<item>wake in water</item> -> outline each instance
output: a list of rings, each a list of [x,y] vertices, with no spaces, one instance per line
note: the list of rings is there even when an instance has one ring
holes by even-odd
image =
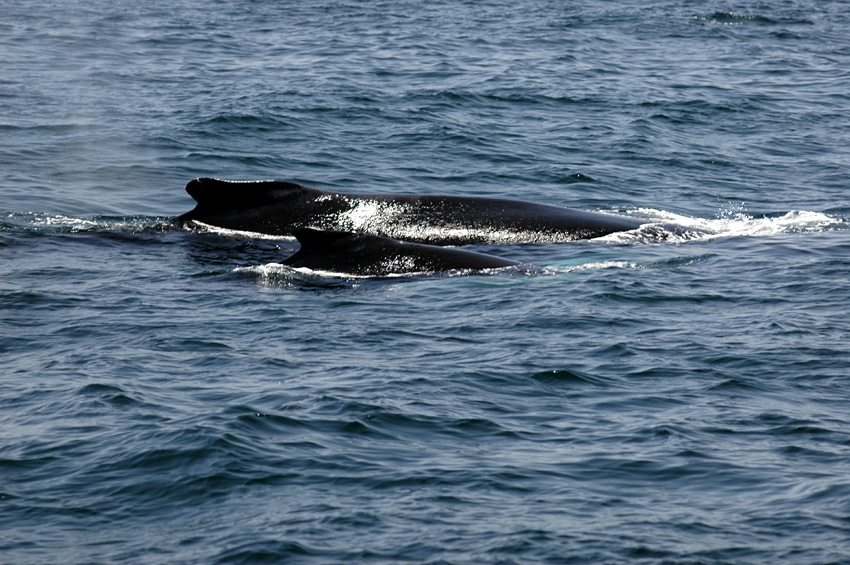
[[[46,233],[80,233],[113,232],[136,233],[152,231],[167,231],[174,229],[167,223],[168,217],[134,216],[106,216],[76,217],[59,214],[52,214],[25,212],[6,212],[0,222],[0,231],[11,233],[20,231]]]
[[[232,272],[253,277],[261,284],[273,286],[286,286],[295,283],[302,283],[323,285],[330,284],[339,284],[345,286],[347,281],[364,280],[389,280],[410,279],[426,277],[431,278],[436,277],[451,278],[475,274],[480,276],[497,275],[509,276],[514,275],[544,274],[547,270],[524,266],[477,270],[469,269],[459,269],[441,272],[431,271],[424,271],[397,273],[391,272],[379,276],[371,275],[361,275],[335,271],[315,270],[303,267],[294,267],[280,263],[268,263],[268,264],[235,268]]]
[[[819,212],[801,211],[790,211],[781,216],[756,218],[741,211],[723,211],[714,219],[706,219],[686,216],[658,209],[638,208],[626,212],[630,215],[649,221],[637,230],[615,233],[594,239],[594,242],[628,244],[671,244],[693,242],[702,242],[731,237],[752,237],[776,235],[784,233],[797,233],[826,231],[846,227],[846,221]]]

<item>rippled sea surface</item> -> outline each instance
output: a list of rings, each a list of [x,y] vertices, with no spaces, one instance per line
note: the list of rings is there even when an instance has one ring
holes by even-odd
[[[254,563],[850,563],[850,3],[839,0],[564,2],[173,0],[168,2],[3,0],[0,13],[0,559],[3,563]],[[298,242],[215,231],[170,229],[164,221],[194,207],[183,186],[194,177],[288,180],[333,191],[468,195],[514,198],[703,228],[702,236],[682,237],[651,229],[587,241],[474,248],[537,266],[541,272],[355,279],[296,272],[280,265]]]

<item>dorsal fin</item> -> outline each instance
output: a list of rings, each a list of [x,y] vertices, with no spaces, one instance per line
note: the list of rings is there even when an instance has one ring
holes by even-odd
[[[305,227],[293,230],[293,234],[301,245],[301,250],[307,250],[311,248],[330,245],[343,238],[352,236],[352,233],[332,230],[324,230],[316,228]]]
[[[232,181],[213,178],[197,178],[187,183],[186,190],[200,205],[213,207],[230,206],[236,201],[240,206],[261,203],[272,199],[272,193],[276,191],[298,189],[304,189],[301,185],[288,182],[270,180],[266,181]]]

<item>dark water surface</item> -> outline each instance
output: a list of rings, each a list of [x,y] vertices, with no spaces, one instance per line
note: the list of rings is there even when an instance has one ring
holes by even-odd
[[[850,3],[844,1],[718,2],[288,2],[229,0],[41,2],[4,0],[0,14],[0,563],[170,562],[579,563],[850,563],[850,97]],[[656,229],[569,243],[475,248],[542,267],[540,272],[354,280],[294,271],[280,264],[298,243],[223,232],[170,230],[163,221],[194,206],[182,187],[196,176],[248,179],[280,178],[330,190],[508,197],[689,225],[715,233],[687,239]]]

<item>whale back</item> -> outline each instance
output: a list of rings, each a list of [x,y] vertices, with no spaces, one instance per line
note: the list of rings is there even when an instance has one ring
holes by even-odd
[[[631,218],[522,201],[464,196],[398,194],[342,193],[324,191],[285,181],[230,181],[212,178],[198,178],[189,182],[185,190],[198,202],[194,209],[174,219],[177,223],[195,221],[221,228],[292,237],[296,228],[311,227],[348,232],[363,232],[408,241],[440,245],[501,244],[566,241],[591,238],[638,228],[642,222]]]
[[[323,271],[364,276],[383,276],[394,274],[491,269],[518,265],[515,261],[466,250],[399,241],[394,239],[368,234],[310,228],[298,228],[293,233],[301,244],[301,249],[286,260],[285,264],[296,268],[305,267],[315,271]]]

